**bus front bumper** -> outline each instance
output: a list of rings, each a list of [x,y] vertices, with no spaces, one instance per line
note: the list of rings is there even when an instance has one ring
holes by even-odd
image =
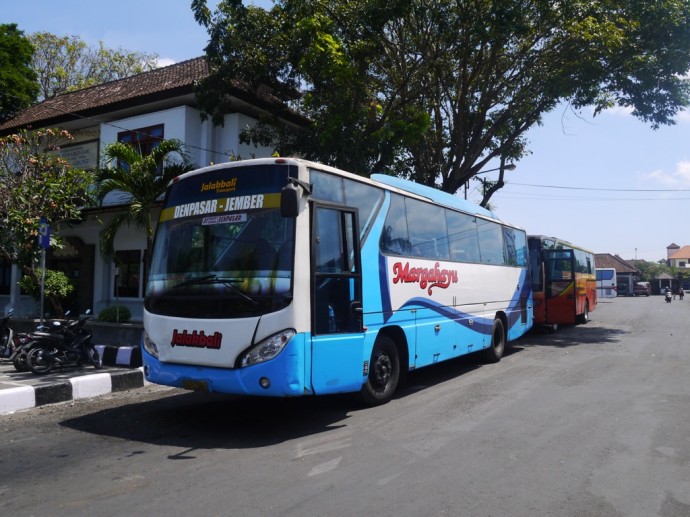
[[[280,354],[271,360],[244,368],[234,369],[171,363],[164,363],[148,353],[142,346],[142,355],[145,379],[149,382],[169,386],[204,392],[213,392],[242,395],[285,397],[292,397],[312,394],[307,385],[306,380],[304,349],[302,339],[293,339]]]

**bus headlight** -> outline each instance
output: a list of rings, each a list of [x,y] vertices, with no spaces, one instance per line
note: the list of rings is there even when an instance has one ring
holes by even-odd
[[[241,358],[240,365],[244,367],[267,361],[277,356],[284,348],[290,340],[295,334],[295,330],[288,329],[273,335],[263,340],[247,351]]]
[[[158,358],[158,349],[156,344],[151,340],[146,332],[144,332],[143,337],[143,346],[147,353],[151,355],[156,358]]]

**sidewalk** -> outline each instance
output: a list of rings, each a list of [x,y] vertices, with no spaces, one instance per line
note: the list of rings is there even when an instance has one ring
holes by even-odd
[[[121,347],[96,345],[97,349],[103,358],[105,368],[98,370],[89,365],[80,367],[66,366],[62,370],[58,368],[46,376],[37,376],[30,372],[17,372],[11,363],[4,359],[0,361],[0,415],[52,403],[92,397],[114,392],[143,387],[145,383],[141,363],[141,352],[139,347],[125,346]]]

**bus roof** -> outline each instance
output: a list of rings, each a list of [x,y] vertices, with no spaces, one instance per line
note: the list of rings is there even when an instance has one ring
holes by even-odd
[[[430,199],[437,203],[453,208],[498,220],[495,214],[489,210],[464,199],[440,190],[397,177],[381,174],[372,174],[371,179],[377,182],[416,194]]]
[[[502,221],[491,211],[472,202],[435,188],[419,184],[412,181],[388,175],[375,173],[368,178],[324,164],[293,157],[272,157],[268,158],[258,158],[210,165],[185,173],[170,182],[173,183],[188,177],[214,170],[241,166],[279,163],[284,164],[302,164],[307,167],[317,168],[339,174],[363,182],[395,189],[429,200],[441,205],[484,218],[492,219],[503,224],[513,225]]]

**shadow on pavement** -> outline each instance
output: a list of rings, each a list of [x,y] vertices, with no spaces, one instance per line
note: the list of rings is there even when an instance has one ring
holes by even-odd
[[[63,421],[60,425],[85,432],[139,442],[181,448],[184,452],[168,457],[172,459],[193,459],[193,450],[259,448],[340,429],[346,426],[345,422],[353,411],[367,411],[353,395],[341,395],[284,399],[194,393],[175,390],[159,399],[111,408]],[[566,347],[619,343],[626,332],[622,330],[586,325],[563,327],[554,333],[534,331],[519,340],[506,350],[506,358],[532,346]],[[473,354],[407,373],[406,382],[398,390],[396,398],[403,398],[471,372],[483,366],[480,355]],[[371,411],[386,411],[376,407]]]
[[[170,457],[170,459],[188,459],[194,457],[192,451],[204,449],[238,449],[266,447],[290,440],[341,429],[352,412],[370,410],[361,405],[354,394],[283,399],[195,393],[176,390],[163,398],[106,409],[61,422],[62,426],[88,433],[151,444],[171,446],[184,449],[183,453]],[[471,355],[408,373],[406,381],[399,389],[396,398],[402,398],[470,372],[480,367],[479,356]],[[508,349],[507,354],[517,353],[520,349]],[[371,411],[381,411],[374,407]]]
[[[555,332],[538,328],[531,331],[530,334],[517,343],[522,347],[533,346],[549,346],[562,348],[565,347],[595,344],[603,345],[607,344],[620,343],[623,337],[628,333],[624,330],[614,328],[600,327],[589,325],[580,325],[576,326],[562,326]]]

